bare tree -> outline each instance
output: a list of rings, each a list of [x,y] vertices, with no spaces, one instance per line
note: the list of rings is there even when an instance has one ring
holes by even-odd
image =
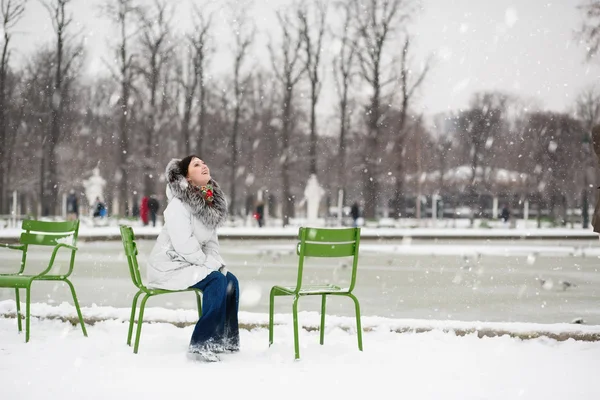
[[[355,73],[355,48],[352,44],[352,40],[350,29],[352,16],[349,3],[342,2],[337,6],[342,9],[344,13],[343,31],[340,37],[341,45],[338,55],[334,57],[333,64],[333,69],[336,87],[339,98],[338,101],[340,125],[338,148],[338,169],[337,173],[338,189],[342,191],[344,197],[346,197],[346,159],[347,134],[350,121],[350,101],[349,97],[350,93],[350,87],[354,81]]]
[[[205,130],[206,101],[205,78],[208,53],[211,51],[209,45],[212,20],[212,13],[206,18],[201,9],[195,5],[193,9],[194,21],[195,19],[193,31],[186,36],[190,48],[188,52],[187,67],[187,80],[181,79],[181,83],[184,95],[184,109],[181,129],[183,144],[183,154],[190,155],[192,146],[190,134],[191,123],[194,101],[196,98],[196,93],[199,92],[199,102],[200,114],[198,118],[198,137],[196,143],[197,154],[202,154],[202,148]]]
[[[8,159],[9,155],[5,153],[7,147],[7,136],[8,132],[6,96],[10,57],[11,53],[10,48],[10,44],[13,34],[13,28],[22,18],[27,0],[2,0],[0,3],[0,15],[2,18],[3,37],[2,54],[0,61],[0,214],[7,213],[7,181],[6,172],[9,167]]]
[[[386,50],[395,30],[399,29],[409,17],[408,0],[369,0],[365,2],[358,0],[352,0],[353,19],[358,38],[354,43],[360,69],[360,75],[370,88],[371,92],[370,100],[366,110],[367,124],[366,144],[364,154],[363,195],[371,197],[370,201],[365,202],[364,213],[366,218],[374,218],[379,194],[379,158],[381,129],[384,115],[382,104],[382,99],[384,88],[395,80],[386,78],[385,71],[385,62]]]
[[[588,137],[587,138],[588,145],[585,150],[584,155],[585,158],[584,163],[584,183],[585,187],[582,192],[582,201],[583,223],[584,228],[587,228],[589,220],[588,209],[588,179],[587,168],[589,165],[591,152],[589,148],[591,130],[592,126],[588,125],[593,121],[598,119],[598,109],[599,105],[597,95],[592,88],[587,93],[583,92],[577,102],[577,112],[583,120]],[[582,12],[584,17],[584,21],[578,34],[579,38],[587,44],[586,53],[588,62],[596,56],[600,48],[600,0],[589,0],[586,4],[582,4],[578,7]],[[596,193],[597,197],[600,194]]]
[[[145,128],[144,159],[144,194],[148,196],[155,192],[155,182],[157,177],[158,161],[158,152],[157,134],[161,120],[159,96],[162,92],[159,86],[162,70],[167,60],[171,57],[174,45],[168,40],[171,31],[170,22],[172,11],[168,8],[166,0],[154,0],[153,7],[148,11],[142,11],[138,13],[141,25],[140,46],[140,61],[139,70],[143,78],[147,94],[145,98],[147,103],[144,109]]]
[[[584,21],[580,29],[577,33],[577,36],[587,44],[586,53],[587,59],[590,60],[597,54],[600,48],[600,0],[588,0],[587,3],[578,6],[582,13],[584,18]]]
[[[470,109],[460,113],[457,120],[458,130],[458,138],[462,143],[463,147],[469,152],[471,175],[467,188],[469,197],[469,202],[472,208],[471,219],[471,225],[473,225],[475,214],[479,206],[478,204],[476,184],[478,169],[481,173],[480,179],[483,180],[485,173],[481,169],[487,154],[491,151],[494,140],[502,127],[506,105],[508,100],[506,96],[500,93],[492,92],[487,93],[478,93],[474,95]]]
[[[586,131],[591,133],[592,128],[596,125],[600,123],[600,87],[596,86],[590,86],[582,91],[578,96],[575,103],[575,111],[577,116],[583,124]]]
[[[279,11],[277,15],[282,34],[279,55],[277,57],[272,41],[268,44],[273,71],[283,91],[281,113],[281,137],[280,144],[283,211],[283,225],[288,226],[290,217],[294,215],[294,206],[290,183],[290,162],[292,155],[292,150],[290,146],[290,137],[294,127],[294,112],[293,107],[294,89],[302,77],[305,71],[305,66],[302,62],[301,57],[302,43],[301,30],[294,24],[290,15]]]
[[[214,48],[209,45],[212,38],[211,32],[212,26],[212,16],[205,18],[199,8],[195,8],[194,16],[194,36],[191,40],[195,53],[194,64],[198,78],[199,90],[199,104],[198,127],[196,147],[197,154],[203,154],[204,144],[207,132],[206,127],[207,105],[207,97],[208,89],[206,80],[208,63],[210,56],[214,51]]]
[[[399,89],[401,96],[400,103],[400,110],[396,130],[394,145],[395,152],[399,155],[403,153],[406,134],[405,130],[407,117],[411,105],[416,92],[423,82],[429,70],[430,66],[429,59],[423,68],[420,72],[412,72],[416,70],[411,67],[409,59],[411,38],[409,35],[404,42],[400,63],[399,80]],[[396,156],[395,175],[394,206],[396,210],[396,215],[398,218],[400,211],[401,201],[403,193],[404,173],[404,157]],[[417,131],[422,132],[423,130]]]
[[[575,188],[581,185],[576,179],[576,174],[581,170],[580,165],[582,147],[581,142],[583,131],[580,122],[565,114],[550,112],[538,112],[528,115],[525,131],[528,152],[527,156],[531,163],[529,168],[535,178],[535,188],[538,193],[538,227],[541,227],[541,206],[548,206],[550,210],[550,215],[556,223],[566,222],[566,202],[568,197],[577,192]]]
[[[119,127],[117,163],[118,200],[118,213],[123,216],[129,210],[129,169],[130,147],[130,99],[133,88],[135,58],[136,54],[130,50],[130,41],[137,35],[137,31],[132,28],[133,19],[138,9],[135,0],[107,0],[102,10],[119,29],[119,42],[113,46],[118,66],[118,72],[112,74],[120,86],[119,107]]]
[[[34,53],[24,68],[23,76],[24,84],[23,97],[27,99],[27,109],[24,122],[27,127],[22,139],[17,142],[13,150],[18,154],[24,151],[23,146],[27,146],[30,152],[33,148],[39,156],[39,163],[35,165],[21,165],[17,170],[13,188],[18,188],[21,192],[28,191],[33,195],[32,200],[36,201],[36,215],[41,216],[43,197],[44,176],[43,169],[46,164],[45,146],[47,132],[51,114],[50,109],[51,105],[47,99],[47,90],[53,85],[54,75],[53,63],[54,59],[54,52],[47,46],[38,48]],[[28,184],[22,181],[29,181]]]
[[[240,132],[240,121],[242,110],[244,104],[245,92],[246,87],[249,83],[249,78],[243,74],[243,67],[255,35],[254,28],[250,27],[246,17],[247,11],[246,7],[242,7],[236,10],[236,4],[231,4],[231,8],[234,14],[234,18],[235,24],[232,26],[235,39],[235,43],[233,51],[234,55],[233,72],[233,87],[234,93],[233,120],[230,143],[231,147],[230,193],[230,214],[236,215],[236,190],[237,186],[236,177],[239,165],[238,155],[239,151],[238,145]]]
[[[67,14],[66,7],[72,0],[45,0],[43,4],[50,15],[55,34],[56,46],[53,50],[54,54],[54,79],[52,85],[48,88],[47,97],[50,107],[50,121],[44,142],[42,170],[43,174],[42,185],[42,215],[49,215],[58,212],[58,200],[59,184],[57,166],[58,162],[56,147],[64,134],[62,130],[63,124],[63,113],[66,105],[65,100],[68,94],[69,78],[76,67],[75,63],[82,54],[83,48],[81,44],[71,44],[74,35],[69,35],[68,30],[73,21],[72,17]]]
[[[589,213],[588,208],[589,202],[588,198],[589,194],[589,183],[596,181],[595,174],[596,170],[594,167],[591,145],[591,136],[592,128],[600,123],[600,91],[598,86],[591,86],[580,93],[576,101],[575,107],[576,114],[583,126],[585,134],[581,139],[583,148],[582,155],[583,159],[581,160],[582,166],[583,187],[581,193],[582,200],[581,204],[582,210],[582,224],[584,229],[587,229],[589,224]]]
[[[22,140],[25,133],[25,113],[29,98],[22,93],[25,91],[25,84],[23,81],[23,71],[13,74],[8,74],[5,89],[5,95],[7,99],[9,98],[13,100],[5,104],[5,112],[7,113],[5,117],[7,132],[4,150],[6,166],[5,173],[6,174],[4,185],[6,190],[13,187],[14,178],[12,172],[14,167],[13,161],[19,159],[19,154],[15,154],[14,150],[17,143],[17,137]]]
[[[191,46],[183,49],[183,54],[176,67],[177,71],[176,76],[180,91],[183,97],[183,101],[181,114],[180,131],[181,136],[179,141],[180,145],[177,150],[180,154],[189,155],[191,150],[190,131],[194,103],[196,96],[198,84],[198,76],[195,69],[194,62],[194,52]]]
[[[310,116],[310,145],[309,156],[310,174],[317,174],[317,151],[316,153],[317,144],[316,108],[322,85],[322,81],[320,76],[321,60],[321,54],[323,50],[323,42],[325,34],[325,28],[327,13],[327,2],[323,1],[315,1],[313,8],[314,14],[311,21],[308,8],[305,3],[297,8],[297,15],[300,25],[302,39],[304,43],[305,63],[305,67],[310,84],[311,95]]]

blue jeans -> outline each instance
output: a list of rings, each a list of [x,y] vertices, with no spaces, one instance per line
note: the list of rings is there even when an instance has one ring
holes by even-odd
[[[205,278],[191,287],[202,290],[203,296],[202,316],[196,324],[190,343],[190,350],[195,352],[210,351],[218,352],[239,350],[239,335],[238,318],[239,296],[239,284],[237,278],[229,271],[226,276],[220,272],[214,271]]]

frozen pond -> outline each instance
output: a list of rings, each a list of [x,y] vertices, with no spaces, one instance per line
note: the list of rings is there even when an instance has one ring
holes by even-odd
[[[356,294],[361,302],[363,315],[375,315],[396,318],[443,319],[474,321],[515,321],[549,323],[570,322],[576,318],[582,318],[589,324],[600,324],[600,243],[596,241],[509,241],[505,240],[481,241],[362,241]],[[269,288],[276,284],[295,285],[297,260],[294,250],[295,240],[221,240],[222,253],[230,270],[238,276],[242,289],[241,311],[267,313]],[[72,279],[82,305],[129,307],[136,291],[130,279],[127,265],[120,242],[81,242]],[[305,282],[321,280],[346,284],[349,278],[349,262],[326,259],[311,259],[305,270]],[[42,283],[34,285],[32,301],[56,304],[70,300],[68,288],[62,284]],[[149,301],[148,307],[191,308],[195,306],[194,296],[190,293],[156,297]],[[333,297],[328,300],[328,314],[352,315],[353,309],[350,299]],[[20,252],[0,249],[0,274],[17,269]],[[30,267],[41,268],[49,254],[37,249],[30,251]],[[138,241],[140,266],[144,275],[146,257],[154,241]],[[318,297],[301,298],[299,305],[300,310],[319,311]],[[291,313],[291,297],[277,298],[276,313]],[[14,299],[14,290],[0,289],[0,300]]]

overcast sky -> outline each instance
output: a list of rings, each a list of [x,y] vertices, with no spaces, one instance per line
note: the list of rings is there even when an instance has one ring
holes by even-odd
[[[598,82],[600,71],[597,65],[584,62],[584,47],[574,40],[574,33],[581,23],[581,15],[577,8],[578,0],[421,0],[422,8],[409,28],[415,39],[414,65],[418,67],[431,54],[436,61],[418,99],[418,108],[429,115],[449,110],[457,110],[468,105],[469,99],[475,91],[501,89],[526,98],[537,98],[542,108],[559,111],[569,111],[578,92],[588,85]],[[74,19],[86,35],[88,47],[86,71],[89,77],[106,71],[102,58],[110,60],[112,55],[107,49],[107,39],[116,34],[114,28],[98,11],[99,0],[73,0],[72,11]],[[52,31],[47,12],[37,1],[30,0],[25,17],[18,26],[20,33],[14,40],[16,62],[22,62],[38,44],[51,39]],[[251,14],[257,24],[259,32],[253,51],[258,59],[253,61],[269,66],[266,45],[269,36],[276,32],[275,11],[290,0],[255,0]],[[218,40],[219,54],[212,64],[215,75],[232,67],[226,55],[229,51],[229,15],[220,8],[225,1],[212,1],[219,20]],[[177,9],[174,22],[180,32],[190,28],[190,0],[172,0]],[[324,89],[321,110],[322,115],[333,112],[331,105],[336,95],[329,83]]]

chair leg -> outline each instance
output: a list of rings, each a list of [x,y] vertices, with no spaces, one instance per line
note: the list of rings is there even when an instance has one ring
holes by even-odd
[[[138,353],[139,343],[141,335],[141,330],[143,322],[143,318],[144,310],[146,302],[150,296],[149,294],[146,294],[142,300],[140,307],[140,313],[138,319],[138,323],[137,327],[136,334],[134,349],[134,353],[136,354]]]
[[[138,291],[134,297],[133,299],[131,312],[130,316],[128,333],[127,340],[127,345],[131,347],[131,339],[133,331],[133,326],[135,317],[135,313],[137,306],[137,302],[139,297],[142,293],[142,291]]]
[[[198,314],[199,320],[202,316],[202,300],[200,294],[197,292],[199,291],[195,291],[196,296],[197,300],[197,304]]]
[[[324,294],[323,293],[322,298],[321,316],[320,337],[320,344],[323,345],[324,343],[324,337],[325,323],[326,303],[326,295]]]
[[[29,342],[30,334],[30,295],[31,291],[30,288],[31,283],[25,288],[26,290],[26,326],[25,330],[26,338],[26,343]]]
[[[64,283],[65,282],[69,285],[73,298],[74,303],[78,316],[82,331],[85,337],[88,337],[87,333],[82,315],[79,304],[73,284],[67,279],[64,279]]]
[[[358,347],[360,351],[363,351],[362,338],[361,318],[359,301],[358,300],[353,294],[349,293],[348,296],[354,301],[355,305],[356,317],[357,331],[358,343]]]
[[[294,296],[293,305],[293,318],[294,336],[295,358],[296,360],[300,358],[299,349],[299,345],[298,324],[298,319],[297,304],[299,299],[298,295]]]
[[[273,343],[274,329],[274,301],[275,297],[273,288],[272,290],[271,288],[270,294],[269,315],[269,345],[270,347]]]
[[[20,332],[22,332],[21,311],[20,313],[20,302],[19,289],[17,288],[15,288],[16,300],[16,311],[18,330]]]

